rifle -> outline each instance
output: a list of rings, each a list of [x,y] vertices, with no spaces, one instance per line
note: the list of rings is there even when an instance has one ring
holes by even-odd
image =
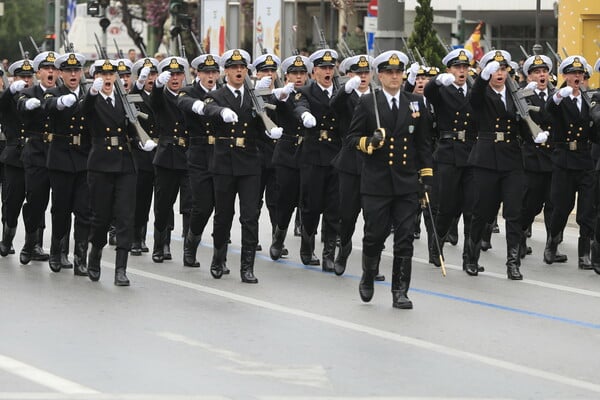
[[[37,54],[41,53],[41,51],[39,47],[37,45],[35,41],[32,37],[33,36],[29,36],[29,38],[31,42],[32,43],[35,50],[36,50]]]
[[[206,54],[204,47],[201,42],[199,42],[194,32],[190,30],[189,32],[192,39],[195,44],[200,55]]]
[[[509,77],[506,81],[506,84],[509,92],[517,109],[517,113],[520,118],[525,121],[534,139],[535,139],[542,130],[533,120],[529,114],[529,111],[539,111],[539,107],[528,104],[525,98],[534,94],[527,90],[520,90],[515,80]]]
[[[115,48],[117,52],[118,58],[124,58],[124,54],[120,48],[119,47],[117,43],[116,39],[113,38],[113,42],[115,46]]]
[[[338,49],[343,58],[346,58],[350,57],[355,56],[355,52],[351,49],[348,47],[347,43],[343,37],[342,36],[339,40],[338,45]]]
[[[416,59],[414,54],[410,48],[408,46],[406,41],[404,37],[401,37],[401,39],[406,50],[406,54],[407,54],[409,58],[411,63],[416,62]]]
[[[416,46],[414,50],[416,54],[421,65],[427,67],[428,65],[426,61]]]
[[[127,120],[132,124],[140,141],[143,143],[152,140],[143,128],[139,122],[138,117],[144,117],[143,113],[139,112],[127,96],[121,80],[117,77],[115,80],[114,87],[116,96],[120,98],[124,107]],[[105,48],[103,48],[97,34],[94,34],[101,58],[108,59]]]
[[[317,29],[319,36],[319,49],[326,49],[330,48],[325,37],[323,30],[321,27],[317,17],[313,15],[313,20],[314,24]],[[334,90],[338,90],[340,86],[339,78],[339,74],[336,67],[334,67],[333,82]]]

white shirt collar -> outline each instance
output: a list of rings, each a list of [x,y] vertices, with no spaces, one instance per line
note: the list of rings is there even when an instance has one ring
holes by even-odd
[[[463,85],[459,86],[455,83],[452,83],[453,86],[458,90],[460,88],[462,88],[464,92],[465,96],[467,94],[468,86],[465,81],[465,83]]]
[[[226,84],[227,88],[231,91],[232,94],[236,95],[235,91],[238,90],[241,92],[243,98],[244,92],[244,87],[243,85],[238,89],[235,88],[229,84]]]
[[[387,92],[388,91],[382,90],[387,100],[388,104],[391,110],[393,104],[392,99],[393,97],[394,99],[395,97],[397,106],[399,107],[400,103],[399,98],[400,100],[400,91],[397,92],[396,95],[392,95]]]
[[[100,92],[100,94],[106,102],[107,97],[108,98],[112,98],[111,99],[114,107],[115,103],[115,101],[114,90],[110,95],[106,95],[102,92]]]
[[[323,90],[324,90],[328,91],[329,95],[329,97],[331,97],[333,92],[333,85],[329,86],[331,87],[326,88],[321,85],[318,82],[317,85]]]

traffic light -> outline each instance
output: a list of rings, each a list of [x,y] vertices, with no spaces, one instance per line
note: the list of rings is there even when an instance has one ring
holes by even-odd
[[[179,14],[183,12],[183,0],[170,0],[169,10],[171,14],[175,15]]]

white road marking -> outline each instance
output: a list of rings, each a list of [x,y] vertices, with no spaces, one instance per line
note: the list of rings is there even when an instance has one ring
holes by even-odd
[[[86,387],[48,372],[32,366],[7,356],[0,354],[0,370],[3,370],[11,374],[19,376],[24,379],[38,384],[65,394],[93,394],[98,393],[96,390]]]
[[[220,369],[239,374],[246,375],[253,375],[276,379],[283,381],[289,384],[294,384],[320,388],[326,386],[329,382],[325,368],[319,365],[309,366],[282,366],[247,360],[237,353],[232,351],[216,347],[209,344],[200,342],[176,333],[168,332],[158,332],[157,335],[163,338],[176,342],[183,343],[190,346],[200,348],[205,351],[212,353],[232,363],[237,364],[237,367],[220,367]]]
[[[55,393],[27,392],[0,392],[0,400],[78,400],[82,399],[89,400],[163,400],[167,399],[172,400],[231,400],[238,399],[238,397],[199,395],[157,394],[116,393],[98,394],[89,394],[84,396]],[[511,400],[507,398],[489,397],[414,397],[384,396],[380,397],[372,396],[363,397],[339,396],[265,396],[255,395],[250,398],[261,400]]]
[[[129,273],[162,282],[194,290],[203,293],[220,297],[269,310],[315,321],[337,327],[422,349],[457,358],[476,362],[518,374],[522,374],[583,390],[600,393],[600,384],[590,382],[510,362],[445,346],[438,344],[359,324],[302,310],[292,308],[221,290],[136,269],[128,268]]]

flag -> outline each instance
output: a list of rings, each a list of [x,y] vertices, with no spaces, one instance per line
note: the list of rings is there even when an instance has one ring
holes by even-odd
[[[66,8],[67,12],[66,16],[67,30],[68,31],[70,30],[73,24],[76,14],[77,0],[67,0]]]
[[[482,35],[481,30],[483,26],[483,22],[479,22],[478,24],[469,38],[466,42],[464,48],[470,51],[473,55],[474,60],[478,61],[482,58],[484,54],[484,50],[481,46],[481,37]]]

